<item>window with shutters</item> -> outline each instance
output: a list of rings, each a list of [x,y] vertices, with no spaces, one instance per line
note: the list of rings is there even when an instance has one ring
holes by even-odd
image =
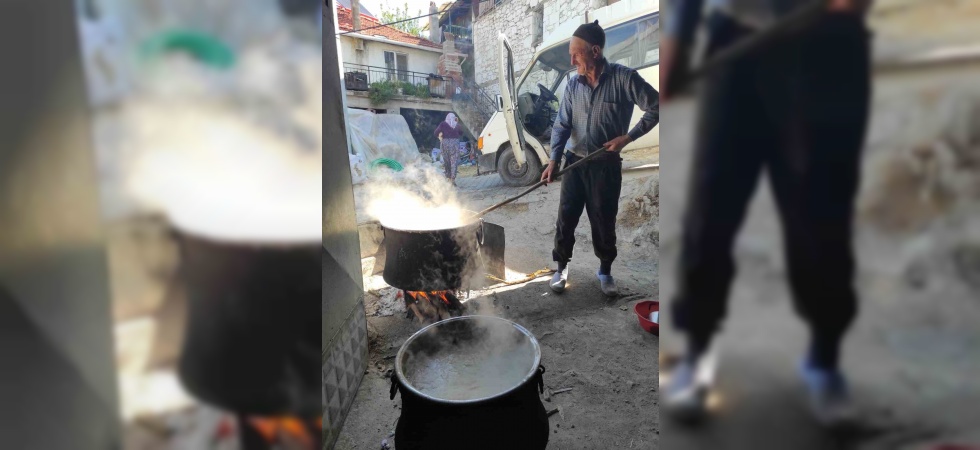
[[[387,78],[391,81],[397,80],[402,81],[408,81],[408,69],[407,54],[388,51],[384,51],[384,57],[385,65],[387,72]]]

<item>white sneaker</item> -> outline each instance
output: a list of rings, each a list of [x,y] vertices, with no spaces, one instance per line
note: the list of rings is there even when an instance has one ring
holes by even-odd
[[[598,272],[596,274],[600,282],[600,288],[604,294],[611,297],[618,296],[619,293],[618,288],[612,275],[604,275]]]
[[[566,286],[568,275],[568,267],[566,266],[564,270],[557,271],[554,275],[550,283],[550,288],[556,293],[560,293],[564,292]]]
[[[684,422],[692,422],[700,420],[707,415],[707,406],[708,387],[699,380],[699,371],[697,365],[685,360],[678,364],[671,375],[666,390],[666,398],[663,405],[667,414],[676,420]]]

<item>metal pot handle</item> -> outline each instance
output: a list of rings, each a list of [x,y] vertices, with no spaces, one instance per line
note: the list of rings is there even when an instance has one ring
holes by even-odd
[[[395,396],[399,391],[401,387],[397,374],[393,370],[391,377],[390,400],[394,400]]]
[[[543,394],[544,390],[544,386],[543,375],[546,371],[545,367],[540,364],[537,372],[536,379],[539,389],[539,394]]]
[[[481,247],[484,245],[485,232],[485,222],[483,218],[480,218],[480,226],[477,231],[477,238],[478,242]]]

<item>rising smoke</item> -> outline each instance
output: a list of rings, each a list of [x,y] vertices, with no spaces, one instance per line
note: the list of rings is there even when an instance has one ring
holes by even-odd
[[[299,40],[282,34],[274,39],[233,42],[237,55],[237,65],[227,70],[213,69],[184,54],[176,53],[140,67],[139,88],[110,114],[119,125],[112,152],[125,176],[122,184],[137,212],[164,214],[178,229],[213,238],[253,241],[318,241],[321,235],[322,143],[322,54],[317,42]]]
[[[454,229],[474,222],[473,212],[467,211],[456,190],[441,173],[432,167],[418,166],[409,166],[403,171],[377,175],[365,185],[368,200],[366,210],[369,215],[387,228],[416,231]]]
[[[531,339],[506,320],[480,316],[472,316],[438,324],[413,338],[413,342],[408,343],[400,364],[408,383],[425,394],[445,400],[471,400],[489,397],[500,394],[519,385],[535,368],[535,348]]]

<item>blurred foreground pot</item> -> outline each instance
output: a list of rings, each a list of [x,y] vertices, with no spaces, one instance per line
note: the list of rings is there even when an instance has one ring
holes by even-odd
[[[312,369],[320,366],[320,317],[313,314],[321,300],[321,246],[319,242],[300,245],[266,245],[218,242],[178,233],[182,275],[188,298],[188,319],[179,371],[181,379],[187,389],[201,400],[241,414],[260,415],[288,414],[316,418],[322,413],[320,372]]]

